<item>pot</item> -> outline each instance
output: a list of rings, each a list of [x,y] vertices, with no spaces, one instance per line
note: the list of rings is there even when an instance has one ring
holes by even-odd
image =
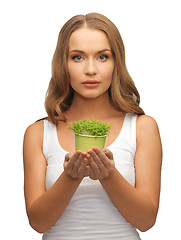
[[[75,148],[76,152],[78,150],[82,150],[80,151],[86,152],[90,149],[94,147],[99,147],[97,148],[103,149],[105,145],[107,135],[102,136],[98,136],[82,135],[75,135]]]

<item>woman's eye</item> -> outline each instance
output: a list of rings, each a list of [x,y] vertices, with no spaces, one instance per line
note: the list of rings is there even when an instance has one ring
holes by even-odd
[[[98,59],[101,61],[107,61],[105,60],[109,57],[106,55],[101,55],[101,57],[100,55]]]
[[[72,59],[78,62],[81,61],[82,61],[82,57],[80,56],[73,56]]]

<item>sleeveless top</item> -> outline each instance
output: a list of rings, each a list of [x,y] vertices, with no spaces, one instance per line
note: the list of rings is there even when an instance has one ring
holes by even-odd
[[[85,177],[80,184],[65,210],[57,222],[48,230],[43,235],[43,240],[105,240],[107,239],[112,240],[116,239],[133,240],[139,240],[140,238],[138,233],[134,227],[124,219],[124,218],[114,205],[98,180],[92,180],[88,177]],[[126,113],[121,131],[116,139],[108,148],[113,154],[116,168],[129,183],[134,186],[135,184],[135,176],[134,159],[136,148],[136,122],[137,114]],[[67,152],[61,147],[58,139],[56,126],[47,120],[44,120],[44,129],[43,152],[47,161],[46,180],[46,189],[50,188],[55,182],[64,170],[63,168],[64,158]]]

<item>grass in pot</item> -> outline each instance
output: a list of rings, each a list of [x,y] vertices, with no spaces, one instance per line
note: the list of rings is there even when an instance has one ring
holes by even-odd
[[[94,147],[99,147],[97,148],[103,149],[105,145],[106,139],[106,138],[108,135],[111,127],[109,123],[105,123],[101,121],[92,119],[87,119],[89,120],[85,120],[73,122],[69,128],[69,129],[73,130],[75,137],[75,149],[76,151],[79,150],[86,152],[90,149]]]

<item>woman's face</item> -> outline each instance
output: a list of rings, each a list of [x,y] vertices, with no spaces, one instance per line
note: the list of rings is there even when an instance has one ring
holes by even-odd
[[[114,67],[114,59],[111,50],[109,42],[106,34],[102,31],[98,30],[94,30],[84,27],[73,32],[70,37],[69,44],[68,69],[70,80],[71,87],[74,89],[74,93],[86,98],[96,98],[102,95],[107,91],[111,84]]]

